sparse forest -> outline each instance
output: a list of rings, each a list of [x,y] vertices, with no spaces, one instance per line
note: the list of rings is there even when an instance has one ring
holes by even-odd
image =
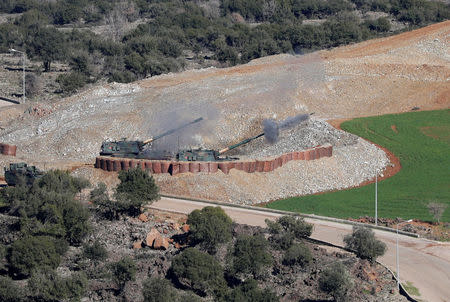
[[[69,72],[59,75],[56,81],[60,87],[56,92],[70,94],[87,84],[103,79],[118,82],[130,82],[150,76],[192,68],[211,66],[229,66],[245,63],[255,58],[282,53],[300,54],[392,34],[401,30],[407,30],[448,19],[450,15],[449,5],[438,1],[414,0],[259,0],[255,1],[235,0],[181,1],[120,0],[112,1],[65,0],[49,1],[25,0],[17,1],[8,0],[0,2],[0,12],[11,14],[10,21],[0,25],[0,51],[6,52],[11,48],[25,50],[29,58],[43,64],[40,71],[50,71],[54,62],[66,63],[70,68]],[[101,33],[96,29],[104,27]]]
[[[158,190],[149,174],[137,168],[120,172],[120,182],[112,193],[108,193],[104,184],[93,187],[84,179],[71,176],[67,171],[51,170],[32,184],[24,184],[0,190],[0,285],[0,301],[7,301],[134,301],[229,301],[274,302],[333,298],[337,301],[381,301],[388,297],[401,302],[403,298],[391,291],[396,285],[386,270],[362,258],[381,255],[385,250],[372,251],[375,238],[371,237],[370,242],[361,244],[366,254],[356,252],[360,259],[349,253],[331,253],[309,241],[313,227],[300,217],[284,216],[275,221],[266,221],[268,228],[253,227],[235,224],[221,208],[209,206],[192,212],[184,221],[190,223],[181,228],[178,223],[172,222],[169,232],[168,222],[159,223],[158,230],[174,244],[160,249],[148,237],[156,231],[155,220],[142,219],[142,205],[158,199]],[[145,241],[138,246],[131,244],[137,230],[148,232],[148,226],[153,226]],[[123,206],[112,216],[104,214],[107,205],[116,210],[115,202]],[[383,283],[384,291],[368,293],[365,288],[373,288]],[[367,272],[380,276],[375,283],[364,277]],[[359,229],[354,231],[353,238],[369,230]],[[350,244],[352,248],[359,249],[357,244]]]

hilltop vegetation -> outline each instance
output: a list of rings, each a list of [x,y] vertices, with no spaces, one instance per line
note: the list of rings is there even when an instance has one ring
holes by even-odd
[[[13,14],[20,13],[9,22],[0,25],[0,50],[6,51],[10,48],[25,50],[29,58],[43,63],[43,71],[50,71],[55,60],[70,65],[70,73],[60,75],[56,80],[60,86],[60,92],[71,93],[87,83],[103,79],[119,82],[129,82],[149,76],[182,70],[189,66],[228,66],[245,63],[255,58],[282,53],[302,53],[356,42],[393,33],[392,22],[404,24],[405,30],[449,19],[449,5],[439,2],[420,0],[271,0],[246,1],[242,0],[178,1],[148,1],[144,0],[106,1],[69,0],[47,1],[28,0],[10,1],[0,3],[0,12]],[[106,25],[106,29],[100,34],[93,33],[101,25]],[[369,11],[374,13],[365,15]]]

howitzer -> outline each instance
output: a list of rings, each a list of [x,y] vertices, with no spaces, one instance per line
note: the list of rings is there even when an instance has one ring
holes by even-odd
[[[233,157],[219,157],[224,153],[231,150],[248,143],[262,136],[266,136],[266,140],[272,143],[277,141],[280,129],[284,129],[292,126],[301,122],[309,119],[310,115],[313,115],[314,113],[309,114],[304,114],[298,115],[294,117],[289,118],[282,122],[281,125],[274,121],[269,124],[270,127],[264,127],[264,132],[249,138],[243,140],[238,143],[225,148],[218,151],[209,149],[195,149],[181,150],[176,156],[177,160],[182,161],[214,161],[235,160],[239,158]]]
[[[195,120],[165,132],[161,134],[147,140],[143,141],[130,141],[123,139],[119,141],[105,142],[102,143],[100,155],[106,156],[135,158],[146,157],[142,153],[144,146],[156,140],[169,135],[183,128],[195,123],[202,121],[204,119],[201,117]]]
[[[215,150],[207,149],[194,149],[184,150],[180,151],[177,155],[177,159],[180,161],[214,161],[235,160],[239,159],[235,157],[219,157],[224,153],[231,150],[248,143],[264,135],[264,132],[255,136],[246,139],[238,143],[223,149],[219,151]]]

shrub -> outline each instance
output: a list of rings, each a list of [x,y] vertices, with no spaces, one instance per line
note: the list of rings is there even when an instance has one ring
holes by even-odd
[[[60,86],[61,92],[65,94],[71,94],[75,92],[79,89],[86,85],[87,81],[87,76],[82,73],[77,71],[73,71],[73,72],[67,74],[63,74],[59,75],[56,79],[56,81]]]
[[[308,264],[312,261],[312,256],[310,251],[308,247],[303,244],[296,244],[292,246],[291,246],[286,252],[283,258],[283,264],[291,266],[293,265],[297,265],[304,266]]]
[[[11,279],[6,277],[0,276],[0,301],[5,302],[15,302],[22,301],[24,297],[23,293],[20,287],[17,286]]]
[[[267,219],[265,221],[267,225],[269,233],[271,234],[270,240],[273,247],[280,250],[286,250],[290,248],[294,242],[294,239],[300,239],[304,237],[309,237],[312,232],[312,225],[305,222],[303,218],[297,218],[293,216],[282,216],[274,222]]]
[[[105,184],[106,183],[101,182],[97,184],[97,185],[90,193],[90,200],[95,204],[99,202],[105,201],[109,201],[109,199],[107,193],[107,188]]]
[[[347,292],[351,288],[352,284],[347,272],[346,271],[344,265],[340,262],[336,262],[329,268],[321,272],[319,279],[319,288],[326,293],[330,294],[336,301],[346,301]]]
[[[47,172],[44,176],[39,179],[38,183],[39,187],[49,192],[53,192],[63,194],[67,193],[73,196],[81,191],[81,190],[90,186],[89,180],[83,178],[71,176],[69,172],[60,170],[52,170]]]
[[[108,253],[105,247],[98,242],[94,242],[93,244],[89,245],[85,245],[83,248],[83,257],[90,259],[94,261],[103,261],[108,257]]]
[[[66,233],[65,238],[69,243],[75,245],[79,245],[82,241],[85,236],[91,231],[91,227],[88,221],[89,217],[89,213],[87,209],[79,202],[71,201],[66,204],[62,210],[62,214]]]
[[[272,263],[272,259],[267,250],[268,246],[267,240],[261,235],[252,236],[246,235],[240,235],[236,241],[231,256],[232,265],[231,269],[233,273],[242,274],[251,274],[255,277],[258,276],[262,269]]]
[[[272,235],[270,239],[272,247],[277,249],[280,250],[286,250],[290,248],[294,242],[295,236],[292,232],[282,232],[284,233]]]
[[[218,261],[213,256],[204,253],[194,248],[188,248],[173,259],[172,263],[171,270],[177,282],[203,295],[206,294],[214,294],[216,297],[222,295],[226,287],[223,269]]]
[[[65,249],[58,249],[53,238],[46,236],[37,236],[35,237],[25,237],[14,242],[11,246],[8,251],[7,257],[11,272],[23,276],[29,276],[34,269],[45,268],[56,268],[60,262],[60,256],[65,253]]]
[[[39,301],[59,301],[64,300],[79,301],[85,292],[88,282],[87,277],[82,273],[75,273],[68,277],[60,277],[55,271],[49,270],[45,270],[40,272],[34,272],[28,282],[29,291],[34,298]]]
[[[29,97],[33,97],[39,94],[43,86],[42,81],[36,74],[32,73],[27,73],[25,77],[25,86],[26,96]]]
[[[202,299],[200,297],[196,295],[191,292],[184,292],[180,297],[178,301],[183,302],[202,302]]]
[[[190,226],[190,229],[192,234],[192,238],[195,243],[199,243],[210,252],[216,252],[216,246],[221,243],[226,243],[232,239],[232,219],[219,207],[213,207],[209,206],[199,210],[195,210],[189,214],[187,222]]]
[[[258,288],[257,282],[253,279],[249,279],[239,286],[231,291],[226,300],[228,302],[276,302],[280,300],[274,293],[267,289],[262,290]]]
[[[434,219],[436,219],[439,224],[439,222],[441,217],[447,207],[447,205],[445,204],[434,202],[432,202],[427,205],[427,207],[431,215],[433,215]]]
[[[373,231],[370,228],[354,226],[352,234],[346,235],[344,238],[344,242],[347,248],[355,251],[355,252],[358,257],[372,261],[376,260],[377,257],[384,255],[386,248],[386,244],[376,239]]]
[[[293,216],[281,216],[277,221],[282,227],[285,231],[290,232],[292,232],[297,239],[308,237],[312,234],[313,225],[308,223],[306,223],[304,219],[299,217],[297,218]]]
[[[165,279],[161,278],[152,278],[148,279],[144,282],[143,289],[144,302],[174,302],[177,298],[177,294],[169,281]]]
[[[119,261],[117,262],[112,264],[111,269],[113,274],[113,278],[116,283],[122,288],[124,287],[126,282],[135,280],[136,271],[137,269],[134,260],[128,257],[124,257]]]
[[[159,189],[155,183],[153,177],[146,172],[139,168],[135,168],[125,171],[120,171],[118,175],[120,182],[116,189],[116,199],[126,203],[128,203],[128,210],[130,214],[135,215],[139,214],[141,210],[141,206],[145,204],[149,204],[159,199]]]

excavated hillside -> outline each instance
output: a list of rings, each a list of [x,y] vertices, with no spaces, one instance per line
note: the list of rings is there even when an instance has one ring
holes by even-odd
[[[326,121],[330,120],[408,111],[414,109],[426,110],[449,107],[450,103],[450,56],[449,52],[450,20],[403,34],[301,56],[281,55],[262,58],[245,65],[222,69],[211,68],[149,78],[130,84],[110,84],[97,87],[55,103],[6,106],[0,108],[0,142],[17,145],[17,157],[1,157],[1,164],[16,161],[27,161],[45,169],[55,167],[68,168],[95,181],[104,181],[111,185],[116,182],[115,173],[96,170],[91,167],[103,141],[124,138],[144,140],[202,115],[204,121],[156,142],[153,148],[170,149],[198,146],[219,149],[261,132],[263,120],[269,118],[279,121],[291,116],[314,112],[309,120],[280,133],[279,141],[272,146],[261,138],[236,151],[232,154],[250,157],[273,156],[289,150],[299,150],[327,143],[333,144],[333,157],[311,161],[292,161],[270,173],[246,173],[232,169],[228,175],[222,173],[204,174],[154,175],[163,192],[167,193],[242,203],[259,203],[283,197],[354,186],[374,177],[375,171],[385,168],[389,162],[384,152],[368,142],[332,128]]]

